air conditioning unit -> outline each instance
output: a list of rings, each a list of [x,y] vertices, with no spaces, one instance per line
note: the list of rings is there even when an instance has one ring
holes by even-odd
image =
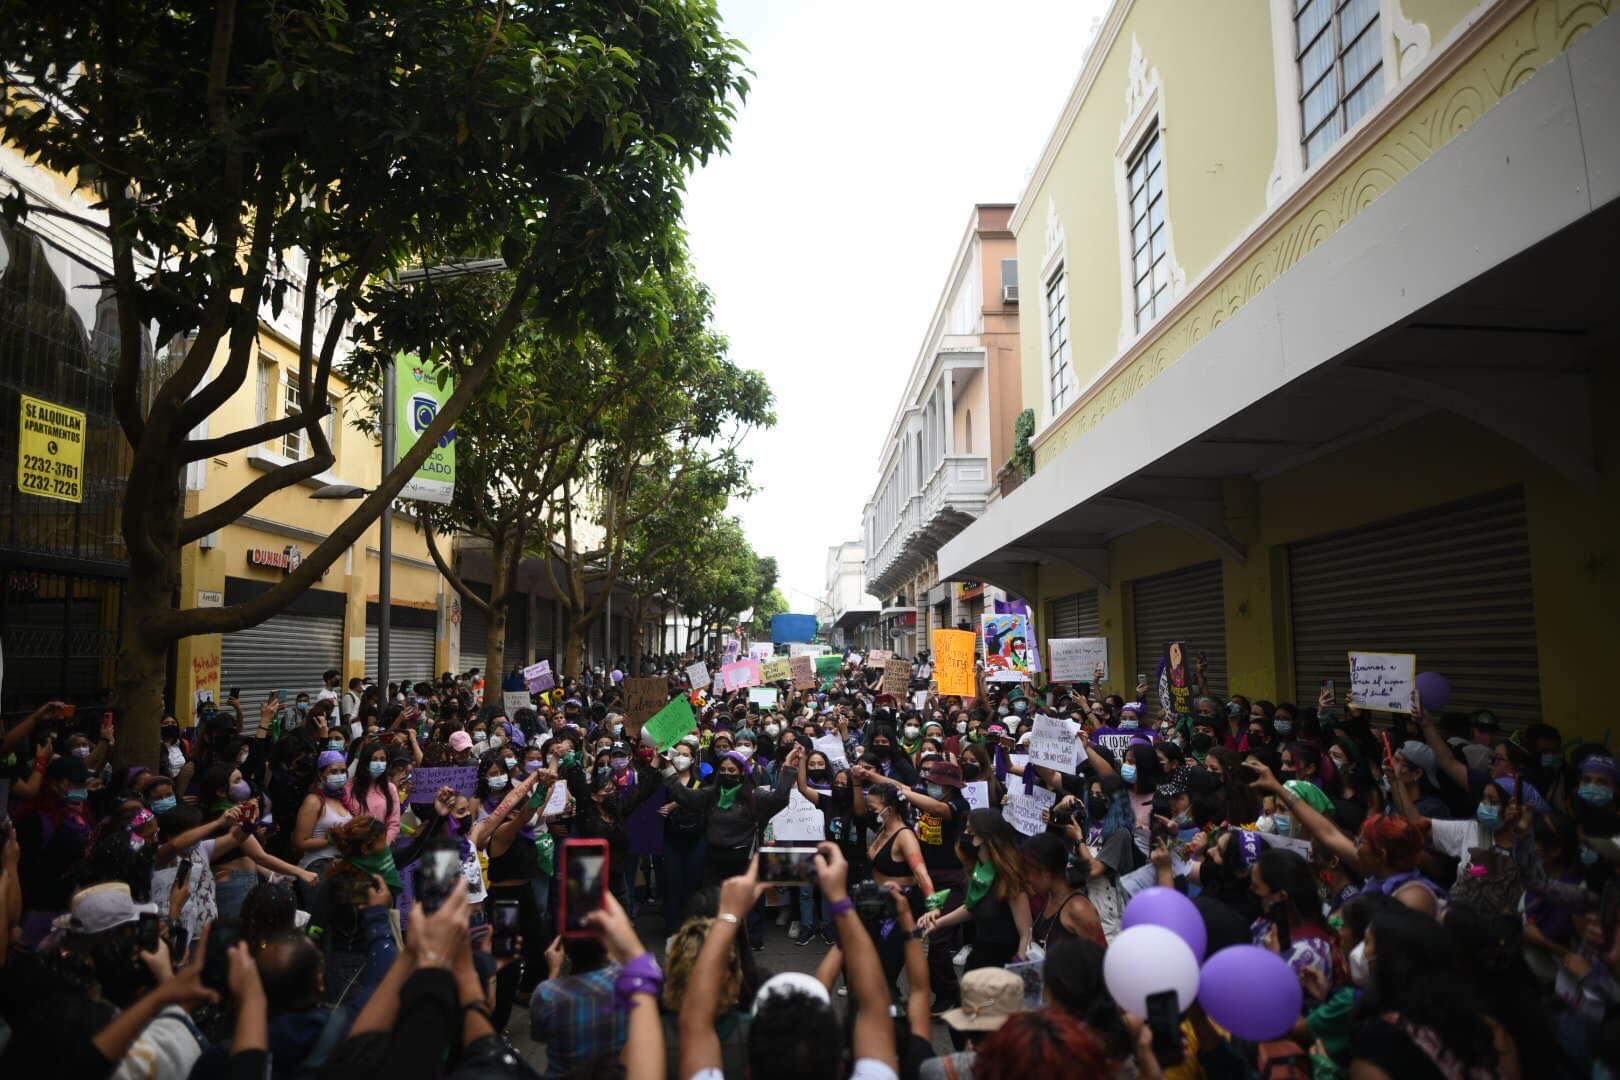
[[[206,534],[198,540],[198,545],[201,550],[209,550],[217,548],[219,544],[219,533],[217,530]]]
[[[1004,285],[1002,289],[1002,299],[1004,304],[1017,304],[1019,301],[1019,286],[1016,284]]]

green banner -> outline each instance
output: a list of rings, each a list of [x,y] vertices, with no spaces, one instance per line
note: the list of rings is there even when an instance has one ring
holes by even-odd
[[[644,732],[652,736],[659,751],[664,752],[670,749],[685,735],[696,730],[696,718],[687,694],[680,694],[645,723]]]
[[[438,367],[421,361],[413,354],[402,354],[395,361],[395,425],[396,464],[411,450],[453,392],[453,383],[447,378],[441,388]],[[448,504],[453,498],[455,475],[455,433],[453,429],[444,435],[400,494],[400,498]]]
[[[832,690],[834,680],[838,677],[844,662],[842,656],[834,654],[815,657],[816,674],[820,677],[823,692]]]

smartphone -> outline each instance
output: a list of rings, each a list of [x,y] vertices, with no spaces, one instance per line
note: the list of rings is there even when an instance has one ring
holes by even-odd
[[[76,705],[69,703],[63,705],[58,714],[58,717],[64,719],[76,716]]]
[[[499,959],[517,955],[517,940],[519,932],[519,902],[515,900],[498,900],[494,902],[493,929],[491,944],[492,955]]]
[[[1331,678],[1321,680],[1321,690],[1326,692],[1331,695],[1335,693],[1335,680]]]
[[[286,701],[291,700],[291,696],[284,690],[273,691],[273,699],[279,701]]]
[[[813,880],[815,872],[814,861],[816,850],[815,846],[764,846],[759,849],[759,882],[763,884],[792,885],[801,885]]]
[[[592,934],[585,921],[586,916],[602,906],[609,874],[609,847],[606,839],[572,838],[564,841],[561,851],[561,873],[564,883],[561,901],[561,932],[563,937],[584,937]]]
[[[1291,948],[1291,932],[1286,918],[1279,918],[1271,920],[1275,926],[1279,952],[1285,955]]]
[[[1152,1035],[1154,1055],[1161,1066],[1173,1066],[1181,1063],[1184,1058],[1180,1026],[1180,1010],[1177,992],[1172,989],[1148,995],[1145,1000],[1147,1015],[1146,1019]]]
[[[206,952],[203,959],[201,981],[204,986],[222,995],[228,994],[229,966],[229,951],[241,940],[240,925],[236,920],[218,919],[213,924],[206,943]]]
[[[175,883],[189,882],[191,866],[191,856],[183,856],[176,863],[176,874],[174,879]]]
[[[462,859],[458,847],[452,842],[440,840],[432,844],[424,852],[417,870],[414,887],[416,900],[421,904],[425,913],[436,912],[448,898],[456,882],[462,875]]]
[[[137,940],[140,950],[144,952],[155,952],[159,944],[161,930],[159,916],[155,913],[143,913],[139,916]]]
[[[1141,685],[1146,684],[1148,681],[1146,674],[1142,673],[1137,673],[1136,678],[1136,684]]]
[[[230,692],[230,699],[240,699],[241,691],[239,687],[233,687]]]

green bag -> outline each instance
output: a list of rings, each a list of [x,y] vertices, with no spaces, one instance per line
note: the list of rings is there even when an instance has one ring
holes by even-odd
[[[554,876],[556,871],[556,847],[554,838],[549,831],[543,831],[537,835],[535,842],[539,867],[542,873],[548,877]]]

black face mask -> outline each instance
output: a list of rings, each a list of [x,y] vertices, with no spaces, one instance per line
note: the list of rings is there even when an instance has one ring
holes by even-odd
[[[1088,798],[1087,803],[1088,814],[1092,821],[1101,821],[1108,811],[1109,801],[1105,796],[1093,796]]]
[[[962,765],[962,769],[964,780],[969,781],[974,781],[979,777],[981,769],[978,763],[971,761],[965,761]]]
[[[1205,754],[1213,747],[1214,739],[1212,735],[1200,732],[1193,735],[1191,741],[1191,746],[1194,752],[1198,754]]]
[[[874,744],[872,748],[872,753],[881,758],[886,758],[890,756],[893,750],[892,746],[884,744]]]
[[[742,776],[735,774],[719,773],[717,781],[720,787],[729,789],[739,787],[742,781]]]
[[[816,783],[825,783],[829,781],[830,777],[830,770],[826,769],[813,769],[808,772],[809,780]]]

